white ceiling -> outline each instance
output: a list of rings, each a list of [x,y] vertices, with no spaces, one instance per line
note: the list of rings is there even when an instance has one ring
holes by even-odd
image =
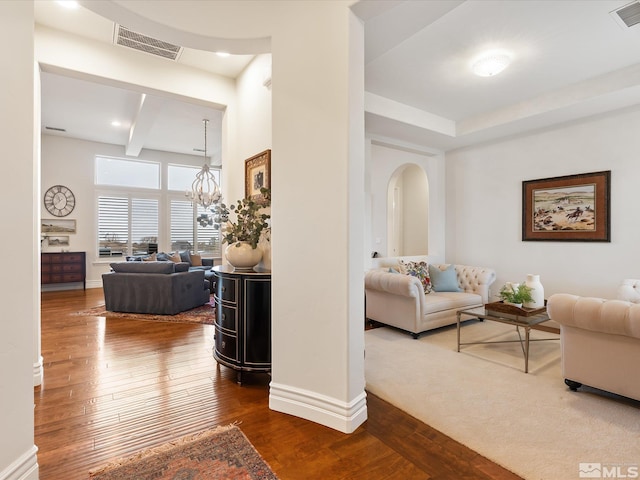
[[[628,4],[629,0],[410,0],[406,1],[362,0],[352,8],[365,21],[366,59],[365,79],[367,132],[374,138],[387,139],[436,150],[446,150],[549,126],[640,104],[640,24],[630,28],[621,25],[613,11]],[[43,75],[43,125],[66,128],[69,136],[125,145],[141,94],[47,73]],[[193,154],[193,148],[203,148],[201,118],[213,118],[216,112],[197,106],[165,99],[160,107],[153,101],[154,122],[137,139],[144,147]],[[68,13],[53,2],[36,1],[36,21],[46,26],[112,44],[114,24],[82,8]],[[178,62],[235,78],[253,57],[248,55],[220,58],[212,53],[187,49]],[[470,61],[486,48],[500,48],[512,54],[512,63],[502,74],[492,77],[476,77],[470,70]],[[108,126],[114,118],[124,119],[123,129],[115,130]]]
[[[381,136],[391,136],[420,145],[445,150],[578,119],[616,109],[640,104],[640,26],[624,27],[613,11],[628,4],[630,0],[498,0],[404,1],[365,22],[367,53],[364,88],[371,93],[417,109],[402,118],[414,118],[413,125],[367,113],[367,132]],[[511,53],[512,63],[505,71],[495,77],[478,77],[471,72],[470,65],[480,52],[489,49],[502,49]],[[443,123],[453,126],[454,134],[441,127]],[[366,9],[370,1],[356,7]],[[400,26],[409,27],[403,36]]]
[[[128,155],[137,156],[141,148],[194,155],[201,155],[204,148],[204,132],[203,119],[208,119],[207,136],[207,154],[213,164],[220,164],[222,111],[199,104],[183,102],[172,98],[155,96],[134,90],[69,77],[49,72],[41,72],[42,101],[42,130],[44,134],[56,135],[125,146]],[[36,0],[35,5],[35,18],[37,24],[113,45],[115,23],[108,20],[82,7],[74,10],[65,9],[53,1]],[[254,57],[250,55],[233,55],[223,58],[212,52],[185,48],[176,61],[165,59],[169,67],[176,63],[200,69],[235,79]],[[67,132],[52,131],[46,127],[61,128]],[[115,119],[122,124],[118,127],[110,126]]]

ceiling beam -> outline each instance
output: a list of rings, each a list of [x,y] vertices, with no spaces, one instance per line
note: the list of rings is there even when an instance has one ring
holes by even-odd
[[[164,107],[166,99],[146,94],[141,94],[138,110],[130,128],[129,137],[126,148],[126,155],[136,157],[138,157],[146,141],[156,119],[159,113]]]

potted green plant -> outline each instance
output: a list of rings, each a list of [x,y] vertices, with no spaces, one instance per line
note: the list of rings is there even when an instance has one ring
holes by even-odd
[[[225,250],[225,255],[228,261],[238,270],[250,270],[259,263],[262,257],[262,251],[258,245],[262,238],[269,240],[270,228],[270,215],[263,212],[264,208],[269,207],[271,198],[269,189],[261,188],[262,202],[257,202],[251,198],[244,198],[228,206],[221,202],[212,209],[213,213],[214,228],[222,229],[222,240],[228,244]],[[231,214],[235,214],[235,221],[228,220]]]
[[[520,307],[525,303],[533,301],[532,293],[532,289],[525,284],[515,284],[508,282],[500,289],[499,296],[504,303],[511,304]]]

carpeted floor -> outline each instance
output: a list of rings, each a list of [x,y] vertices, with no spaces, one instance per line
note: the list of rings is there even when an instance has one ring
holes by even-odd
[[[239,428],[234,425],[230,425],[188,436],[147,451],[141,452],[131,457],[115,461],[90,473],[90,478],[97,480],[160,480],[164,479],[239,480],[277,480],[277,477]]]
[[[460,353],[456,352],[456,326],[423,335],[415,341],[409,335],[387,327],[365,331],[365,370],[367,390],[528,480],[573,480],[579,478],[580,463],[600,463],[603,467],[627,469],[640,466],[640,403],[593,389],[583,387],[579,392],[572,392],[564,385],[561,373],[559,341],[533,342],[530,351],[530,374],[523,373],[523,354],[519,343],[463,346]],[[500,323],[470,321],[462,327],[462,341],[517,339],[514,328]],[[532,338],[559,338],[555,334],[532,331]]]
[[[74,313],[73,316],[99,316],[107,318],[125,318],[134,320],[155,321],[205,324],[212,325],[214,322],[215,311],[213,298],[212,296],[210,302],[196,308],[173,315],[164,315],[144,314],[106,311],[104,304],[92,308]]]

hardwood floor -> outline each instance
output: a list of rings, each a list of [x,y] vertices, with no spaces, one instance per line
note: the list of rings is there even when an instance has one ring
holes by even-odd
[[[103,303],[102,289],[42,293],[42,354],[44,358],[44,384],[35,390],[35,442],[39,449],[40,480],[86,479],[88,471],[112,460],[190,433],[235,421],[281,480],[400,479],[481,479],[514,480],[518,477],[374,396],[368,395],[368,421],[352,434],[347,435],[302,419],[268,410],[268,374],[243,375],[244,384],[238,387],[233,370],[218,366],[211,356],[212,326],[126,320],[74,315],[78,311]]]

